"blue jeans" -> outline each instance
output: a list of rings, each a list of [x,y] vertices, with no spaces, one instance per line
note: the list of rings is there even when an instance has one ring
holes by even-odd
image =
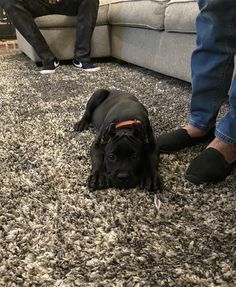
[[[206,131],[215,124],[219,110],[223,103],[229,101],[229,111],[219,122],[216,127],[215,136],[225,142],[236,146],[236,76],[232,81],[234,66],[234,56],[236,53],[236,0],[198,0],[200,12],[196,20],[197,38],[197,46],[195,51],[193,52],[191,65],[192,71],[192,97],[190,107],[190,112],[189,123],[195,127]]]

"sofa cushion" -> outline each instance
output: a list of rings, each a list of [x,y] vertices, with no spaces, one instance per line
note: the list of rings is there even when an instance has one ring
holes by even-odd
[[[196,32],[195,25],[195,20],[197,15],[199,11],[197,3],[197,0],[171,0],[168,4],[165,13],[165,30],[169,32],[191,33],[195,33]]]
[[[35,20],[39,28],[51,28],[70,27],[74,27],[76,24],[77,17],[76,16],[56,15],[49,15],[45,16],[37,17]],[[96,25],[98,26],[107,25],[108,23],[108,12],[109,4],[112,0],[100,0],[100,3],[98,13],[97,21]]]
[[[110,24],[114,25],[125,26],[138,27],[150,29],[160,30],[164,30],[164,17],[166,5],[169,0],[112,0],[110,5],[108,18]]]

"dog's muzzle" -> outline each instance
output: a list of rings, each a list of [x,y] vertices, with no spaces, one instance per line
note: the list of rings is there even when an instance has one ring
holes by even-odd
[[[138,181],[138,177],[133,176],[126,172],[119,172],[115,175],[109,176],[109,181],[111,185],[112,186],[116,188],[123,189],[127,189],[136,187],[139,183]]]

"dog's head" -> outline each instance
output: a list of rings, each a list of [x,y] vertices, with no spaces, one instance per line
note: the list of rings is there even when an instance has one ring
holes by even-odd
[[[123,189],[132,188],[137,186],[140,182],[140,176],[144,161],[144,149],[146,142],[145,134],[141,125],[135,122],[135,123],[125,127],[117,127],[117,125],[113,124],[110,125],[106,134],[106,142],[104,151],[104,159],[108,180],[111,186]]]

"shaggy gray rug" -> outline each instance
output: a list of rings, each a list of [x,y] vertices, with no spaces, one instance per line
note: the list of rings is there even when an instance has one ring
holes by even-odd
[[[0,286],[91,286],[95,287],[110,286],[138,287],[143,286],[211,286],[235,286],[236,278],[236,177],[235,172],[223,182],[216,185],[194,186],[184,180],[184,173],[189,161],[199,153],[205,146],[199,146],[171,155],[161,155],[160,171],[164,182],[164,192],[159,197],[161,201],[160,211],[155,206],[153,196],[137,188],[125,191],[113,189],[91,192],[85,187],[90,168],[89,148],[94,138],[93,128],[78,135],[73,130],[73,125],[79,119],[92,92],[97,88],[113,88],[122,89],[134,94],[146,105],[156,134],[173,129],[185,123],[191,92],[189,84],[143,69],[123,63],[100,63],[101,71],[96,73],[78,72],[69,65],[61,66],[55,75],[41,76],[36,66],[23,55],[9,55],[0,57],[0,244]]]

